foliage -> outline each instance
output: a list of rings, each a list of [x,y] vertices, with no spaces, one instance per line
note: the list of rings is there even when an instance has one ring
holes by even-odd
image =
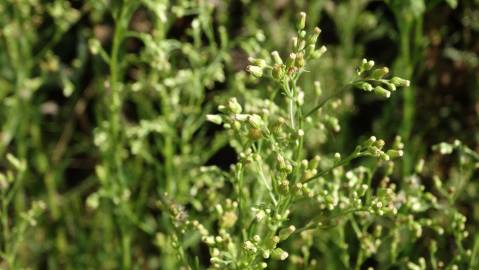
[[[381,1],[359,0],[265,1],[149,0],[25,1],[5,0],[0,5],[0,269],[91,269],[473,269],[479,267],[478,209],[474,203],[479,195],[477,137],[477,79],[477,21],[478,3],[454,1]],[[435,108],[436,86],[455,87],[451,84],[443,86],[445,72],[433,63],[455,63],[448,72],[457,72],[457,81],[468,102],[443,103],[440,111]],[[440,8],[460,17],[461,27],[426,22]],[[439,129],[438,117],[462,129]],[[363,108],[372,108],[372,115],[364,114]],[[455,118],[453,112],[465,114]],[[378,42],[381,50],[373,51]]]

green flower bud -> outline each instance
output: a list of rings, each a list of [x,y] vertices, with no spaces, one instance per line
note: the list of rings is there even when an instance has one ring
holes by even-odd
[[[283,62],[280,56],[278,51],[273,51],[271,54],[275,63],[279,65],[282,65],[283,63]]]
[[[365,147],[367,148],[372,146],[376,141],[377,140],[375,136],[371,136],[364,144],[364,148]]]
[[[328,49],[324,46],[321,47],[321,48],[314,52],[313,57],[313,58],[317,59],[321,57],[327,50]]]
[[[252,140],[258,140],[262,138],[263,136],[263,131],[262,133],[261,129],[255,128],[251,128],[248,133],[248,137]]]
[[[395,158],[402,157],[403,155],[403,151],[401,150],[396,150],[392,149],[387,151],[387,155],[391,158]]]
[[[228,102],[227,107],[232,113],[236,114],[240,114],[242,112],[242,108],[240,104],[238,103],[237,99],[233,97]]]
[[[372,69],[372,66],[373,68],[375,64],[374,61],[370,60],[368,61],[367,59],[363,59],[360,66],[360,70],[361,72],[363,71],[367,71],[371,69]]]
[[[389,69],[386,67],[382,67],[384,68],[379,68],[374,70],[371,74],[371,77],[375,79],[380,79],[384,77],[388,72],[389,74]]]
[[[377,149],[382,149],[384,147],[385,143],[385,141],[381,139],[380,140],[376,140],[373,145],[373,146],[379,148]]]
[[[299,15],[299,19],[297,25],[297,29],[300,30],[304,29],[306,24],[306,13],[304,12],[300,12]]]
[[[363,185],[359,186],[358,190],[358,194],[360,197],[364,196],[369,187],[367,184],[361,184]]]
[[[367,91],[368,91],[368,92],[373,90],[374,89],[371,84],[366,82],[361,81],[356,83],[355,82],[354,86],[362,90]]]
[[[314,170],[312,169],[316,169],[319,164],[319,162],[321,159],[319,155],[317,155],[312,159],[310,160],[309,165],[309,169]]]
[[[421,173],[423,170],[425,162],[424,159],[420,159],[416,165],[415,168],[416,173]]]
[[[238,218],[235,212],[233,211],[227,211],[229,212],[225,212],[220,221],[221,227],[225,228],[229,228],[233,227],[236,222]]]
[[[222,117],[220,115],[208,114],[206,116],[207,121],[211,122],[218,125],[222,124]]]
[[[395,86],[400,87],[409,87],[410,85],[410,81],[405,79],[399,78],[401,77],[394,77],[390,80]]]
[[[247,119],[249,125],[254,128],[261,128],[263,125],[263,121],[260,116],[256,114],[251,114],[253,115],[249,115]]]
[[[243,248],[247,251],[251,252],[252,253],[256,253],[257,249],[256,246],[250,241],[248,240],[244,242]]]
[[[286,162],[284,158],[281,154],[278,153],[276,157],[276,160],[278,164],[279,169],[281,170],[285,168],[286,166]]]
[[[251,57],[249,57],[248,60],[251,64],[258,66],[261,68],[264,68],[267,64],[265,60],[263,59],[259,59]]]
[[[376,86],[374,89],[374,92],[379,95],[384,97],[389,98],[391,94],[391,92],[387,90],[380,86]]]
[[[305,64],[304,55],[301,51],[300,53],[298,53],[296,58],[295,61],[295,65],[297,68],[301,68],[304,67]]]
[[[295,183],[297,184],[293,185],[292,190],[294,195],[296,195],[301,196],[303,191],[303,184],[301,183]]]
[[[271,237],[267,239],[266,238],[264,243],[266,248],[268,249],[272,249],[276,248],[277,244],[279,243],[280,239],[278,236],[273,236]]]
[[[284,76],[284,71],[281,65],[277,64],[275,64],[273,68],[272,73],[273,78],[278,79],[276,80],[281,80]]]
[[[303,40],[302,39],[299,43],[298,48],[298,50],[303,50],[305,48],[306,44],[307,43]]]
[[[282,180],[279,184],[279,192],[283,195],[287,195],[289,192],[289,181],[287,180]]]
[[[292,67],[294,65],[297,55],[295,53],[291,53],[289,56],[288,60],[287,60],[286,64],[288,67]]]
[[[279,236],[280,240],[285,240],[293,233],[294,233],[296,229],[294,225],[292,225],[279,231]]]
[[[334,162],[336,163],[340,161],[341,159],[341,154],[337,152],[334,154]]]
[[[312,34],[309,39],[308,42],[310,44],[315,45],[319,36],[321,32],[321,29],[317,27],[315,27]]]
[[[394,84],[387,82],[385,84],[388,90],[393,92],[397,90],[396,86]]]
[[[315,51],[316,46],[313,44],[309,44],[306,48],[305,52],[305,56],[308,57],[313,56],[313,55]]]
[[[287,252],[280,248],[277,248],[273,250],[271,254],[271,257],[274,259],[283,261],[283,260],[287,259],[287,258],[289,254]]]
[[[259,66],[249,65],[246,67],[246,71],[250,73],[254,76],[258,78],[261,78],[263,75],[263,69]]]
[[[99,40],[95,39],[90,39],[88,42],[89,47],[90,51],[93,55],[95,55],[99,53],[101,49],[101,44]]]
[[[434,176],[433,179],[434,186],[437,187],[435,188],[441,190],[443,185],[442,184],[442,180],[438,177],[440,176]]]
[[[292,41],[292,46],[295,51],[299,50],[298,49],[298,41],[299,43],[298,37],[294,37],[290,40]]]

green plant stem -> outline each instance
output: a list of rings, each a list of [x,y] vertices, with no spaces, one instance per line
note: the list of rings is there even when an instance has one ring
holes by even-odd
[[[327,102],[336,97],[340,96],[348,90],[354,83],[349,83],[340,88],[339,90],[334,93],[330,95],[324,99],[307,113],[305,114],[304,118],[311,116],[314,113],[323,107]]]
[[[363,156],[363,155],[356,151],[351,154],[351,155],[344,159],[338,162],[331,167],[327,169],[323,170],[319,172],[315,175],[303,181],[303,183],[307,183],[318,178],[323,176],[329,173],[336,168],[344,165],[349,163],[353,160],[359,157]]]
[[[112,141],[107,158],[111,172],[113,175],[113,181],[117,181],[111,184],[121,187],[125,187],[124,176],[121,159],[122,153],[121,149],[122,145],[121,138],[121,104],[120,81],[119,52],[125,30],[124,28],[129,19],[125,15],[125,8],[122,4],[118,13],[115,17],[115,26],[110,61],[110,77],[111,99],[111,104],[109,104],[110,112],[110,133]],[[131,238],[124,220],[120,219],[116,223],[119,228],[121,241],[120,250],[121,248],[122,268],[125,269],[131,269],[131,252],[130,248],[131,244]],[[122,216],[122,207],[119,212]],[[113,216],[117,216],[114,212]]]

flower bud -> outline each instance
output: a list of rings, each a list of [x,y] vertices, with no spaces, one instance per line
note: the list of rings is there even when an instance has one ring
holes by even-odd
[[[263,125],[263,121],[260,116],[256,114],[252,114],[247,117],[248,124],[252,127],[255,128],[261,128]]]
[[[395,158],[402,157],[403,155],[403,151],[401,150],[396,150],[392,149],[387,151],[387,155],[391,158]]]
[[[279,231],[279,236],[280,240],[286,240],[291,234],[295,232],[296,228],[294,225],[292,225]]]
[[[298,37],[294,37],[290,40],[292,41],[292,46],[295,51],[299,50],[298,49],[298,41],[299,43]]]
[[[363,71],[367,71],[371,69],[372,69],[372,66],[373,68],[375,64],[374,61],[370,60],[368,61],[367,59],[363,59],[361,64],[360,66],[360,70]]]
[[[258,78],[261,78],[263,75],[263,69],[259,66],[252,65],[248,65],[246,68],[246,71],[250,73],[254,76]]]
[[[256,247],[251,241],[247,240],[248,241],[245,241],[243,246],[245,250],[246,250],[252,253],[256,253],[257,249]]]
[[[272,70],[272,74],[273,78],[277,80],[281,80],[284,76],[284,71],[281,66],[282,65],[276,64],[275,64]]]
[[[306,48],[305,52],[305,56],[308,57],[312,57],[315,51],[316,46],[313,44],[309,44]]]
[[[396,86],[394,84],[387,82],[385,82],[385,84],[387,88],[387,90],[391,91],[393,92],[397,90]]]
[[[273,51],[271,54],[275,63],[279,65],[282,65],[283,63],[283,62],[280,56],[278,51]]]
[[[291,53],[289,56],[288,60],[287,60],[286,64],[288,67],[292,67],[294,65],[297,55],[295,53]]]
[[[424,159],[420,159],[416,165],[415,168],[416,173],[422,173],[422,170],[423,172],[425,162]]]
[[[261,129],[257,128],[251,128],[248,133],[248,137],[252,140],[258,140],[262,138],[263,136],[263,131],[262,133]]]
[[[314,156],[314,158],[310,160],[309,165],[309,169],[314,170],[312,169],[316,169],[319,164],[320,159],[321,159],[319,155],[315,155],[317,156]]]
[[[90,39],[88,42],[89,47],[90,51],[93,55],[95,55],[99,53],[101,49],[101,44],[99,40],[95,39]]]
[[[304,67],[305,64],[304,55],[301,51],[300,53],[298,53],[296,58],[295,61],[295,65],[297,68],[301,68]]]
[[[233,211],[227,211],[229,212],[225,212],[220,221],[221,227],[226,228],[230,228],[234,226],[238,218],[235,212]]]
[[[283,260],[287,259],[287,258],[289,254],[287,252],[280,248],[277,248],[273,250],[271,254],[271,257],[274,259],[283,261]]]
[[[265,60],[263,59],[261,59],[250,57],[249,56],[248,60],[250,63],[261,68],[264,68],[267,64]]]
[[[304,29],[306,24],[306,13],[304,12],[300,12],[299,17],[299,19],[297,25],[297,29],[300,30]]]
[[[374,92],[379,95],[384,97],[389,98],[391,94],[391,92],[387,90],[380,86],[376,86],[374,89]]]
[[[391,82],[392,83],[398,87],[409,87],[410,85],[410,81],[405,79],[403,79],[399,77],[394,77],[390,80]]]
[[[321,48],[314,52],[313,57],[313,58],[317,59],[321,57],[327,50],[328,49],[324,46],[321,47]]]
[[[289,192],[289,181],[287,180],[282,180],[279,184],[279,192],[283,195],[287,195]]]
[[[242,108],[240,104],[238,103],[237,99],[233,97],[228,102],[227,107],[232,113],[236,114],[240,114],[242,112]]]
[[[364,144],[365,147],[371,147],[376,141],[377,140],[375,136],[371,136]]]
[[[318,38],[321,32],[321,29],[317,27],[315,27],[312,34],[309,39],[308,42],[308,43],[313,45],[316,44]]]
[[[373,90],[373,88],[371,84],[366,82],[361,81],[356,83],[355,82],[354,86],[362,90],[367,91],[368,91],[368,92]]]
[[[278,236],[272,236],[272,237],[265,240],[265,247],[269,249],[273,249],[276,248],[277,244],[279,243],[280,239]]]
[[[206,116],[207,121],[219,125],[222,123],[222,117],[220,115],[208,114]]]
[[[334,162],[336,163],[340,161],[341,159],[341,154],[337,152],[334,154]]]
[[[374,70],[371,74],[371,77],[375,79],[380,79],[386,75],[388,72],[389,74],[389,69],[386,67],[382,67],[384,68],[379,68]]]
[[[385,141],[381,139],[380,140],[376,140],[373,145],[379,149],[382,149],[384,147],[385,143]]]

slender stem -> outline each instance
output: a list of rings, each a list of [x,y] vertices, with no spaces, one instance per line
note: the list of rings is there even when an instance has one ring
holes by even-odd
[[[294,131],[295,128],[294,111],[294,102],[293,98],[290,98],[289,101],[289,113],[290,117],[291,127]]]
[[[311,115],[323,107],[326,103],[332,99],[341,95],[349,89],[353,84],[354,83],[350,83],[348,84],[347,84],[342,87],[337,91],[324,99],[317,105],[313,108],[307,113],[305,114],[304,118],[305,118]]]
[[[325,175],[329,173],[336,168],[344,165],[359,157],[364,156],[356,151],[346,158],[335,164],[331,167],[322,171],[319,172],[315,175],[303,181],[303,183],[307,183],[320,177]]]
[[[120,48],[124,35],[126,22],[130,19],[125,16],[125,8],[122,4],[118,13],[114,15],[115,19],[115,26],[110,61],[110,86],[111,92],[110,117],[110,133],[112,140],[112,144],[109,150],[109,166],[115,182],[110,183],[113,185],[125,186],[122,166],[121,153],[121,107],[120,78],[119,56]],[[122,269],[131,269],[131,252],[130,248],[131,244],[131,237],[128,231],[127,224],[119,217],[117,224],[119,228],[121,243],[121,252]],[[120,209],[119,214],[123,215],[125,212]]]

